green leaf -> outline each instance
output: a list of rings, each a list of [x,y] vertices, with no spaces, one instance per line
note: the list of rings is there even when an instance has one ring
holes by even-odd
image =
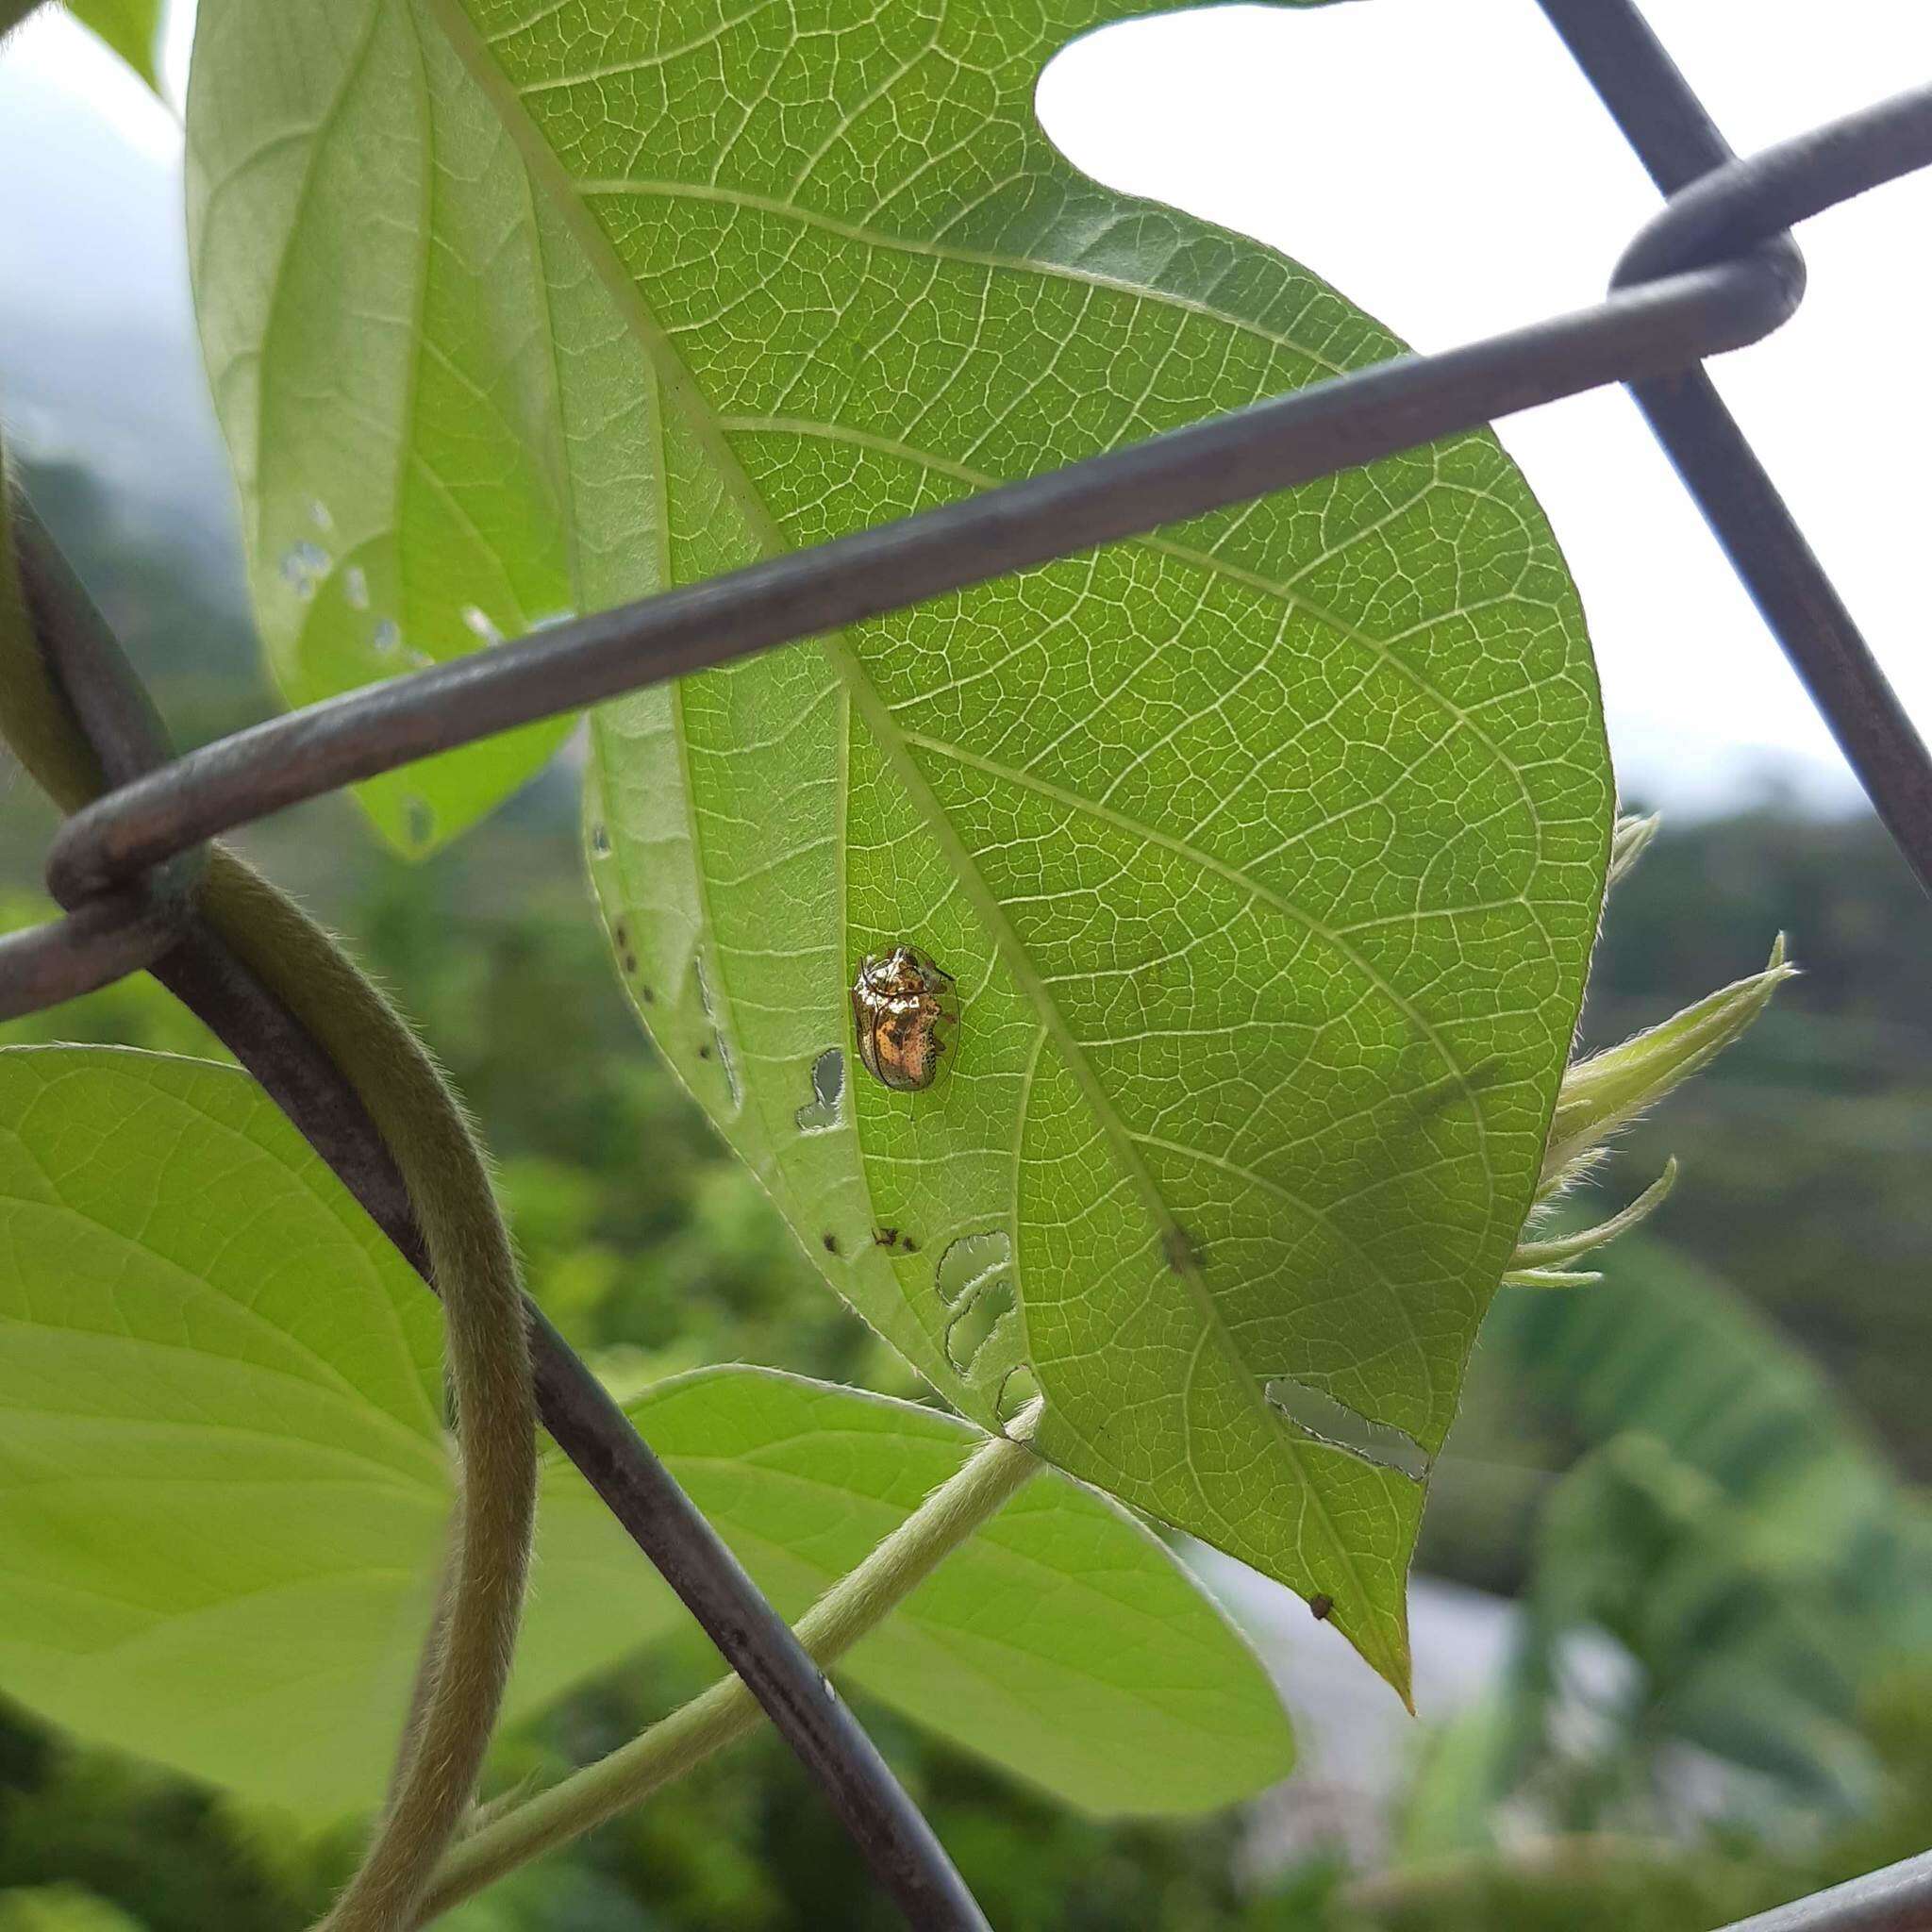
[[[450,1507],[436,1304],[355,1203],[244,1074],[209,1063],[97,1047],[0,1051],[0,1542],[9,1610],[0,1624],[0,1690],[71,1728],[320,1821],[369,1806],[384,1788]],[[1136,1522],[1089,1491],[1047,1476],[944,1565],[850,1661],[853,1678],[958,1741],[1093,1810],[1185,1811],[1230,1802],[1286,1774],[1292,1757],[1287,1724],[1260,1665],[1189,1573]],[[969,1454],[977,1432],[923,1409],[753,1371],[708,1371],[643,1396],[631,1411],[778,1602],[800,1610]],[[511,1716],[526,1714],[684,1622],[684,1613],[568,1463],[553,1453],[545,1471],[536,1581],[512,1689]]]
[[[208,1063],[102,1048],[20,1048],[0,1053],[0,1550],[8,1611],[0,1622],[0,1688],[58,1724],[314,1817],[365,1803],[383,1790],[449,1502],[436,1308],[383,1238],[245,1074]]]
[[[850,1655],[838,1673],[940,1733],[1091,1812],[1143,1814],[1193,1812],[1231,1803],[1287,1774],[1293,1759],[1288,1723],[1260,1663],[1191,1574],[1125,1510],[1082,1487],[1050,1474],[1033,1480]],[[675,1378],[626,1407],[640,1428],[786,1616],[794,1619],[960,1467],[983,1437],[971,1424],[921,1407],[768,1371],[723,1367]],[[662,1593],[622,1531],[568,1464],[555,1457],[547,1474],[538,1600],[563,1594],[585,1605],[575,1625],[606,1633],[611,1649],[651,1615]]]
[[[1312,1594],[1398,1688],[1408,1677],[1403,1589],[1428,1462],[1449,1424],[1474,1333],[1524,1219],[1598,912],[1612,803],[1593,674],[1573,590],[1536,505],[1492,440],[1477,435],[607,708],[595,722],[589,840],[616,953],[653,1034],[838,1286],[964,1413],[991,1427],[1032,1374],[1048,1398],[1041,1446],[1064,1466]],[[1251,242],[1084,181],[1050,147],[1031,109],[1040,69],[1074,34],[1146,6],[1063,5],[1049,16],[815,0],[811,8],[509,5],[507,0],[305,0],[271,10],[208,0],[191,105],[200,308],[251,514],[270,627],[341,624],[343,543],[308,604],[275,575],[317,500],[365,507],[354,543],[395,544],[394,475],[420,482],[401,554],[443,609],[531,570],[523,608],[606,606],[1026,475],[1396,353],[1396,340],[1303,270]],[[936,1087],[907,1095],[852,1077],[846,990],[858,956],[904,939],[957,976],[964,1024]]]
[[[453,60],[439,40],[421,45],[408,7],[307,0],[290,8],[221,0],[199,10],[189,97],[188,216],[198,314],[215,399],[241,491],[251,585],[270,665],[291,704],[308,703],[475,649],[488,633],[515,634],[576,608],[570,499],[579,481],[564,461],[561,403],[577,386],[548,316],[573,293],[548,275],[556,242],[537,231],[522,173],[499,132],[451,87]],[[409,856],[427,854],[502,801],[543,765],[569,726],[541,724],[368,782],[358,794],[389,843]],[[610,425],[579,418],[582,433],[601,442]]]
[[[65,0],[67,10],[122,58],[157,95],[162,94],[158,61],[166,14],[166,0]]]

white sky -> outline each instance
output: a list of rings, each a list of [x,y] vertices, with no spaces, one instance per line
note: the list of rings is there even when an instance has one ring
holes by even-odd
[[[1530,0],[1364,0],[1334,8],[1214,8],[1115,27],[1074,45],[1050,67],[1039,96],[1044,125],[1075,162],[1109,184],[1166,200],[1273,243],[1306,262],[1423,349],[1441,346],[1594,300],[1624,243],[1657,206],[1653,192]],[[1683,809],[1723,803],[1774,766],[1821,804],[1854,797],[1832,746],[1625,396],[1605,391],[1510,420],[1501,431],[1544,503],[1584,593],[1604,677],[1613,741],[1627,791]],[[1926,471],[1909,453],[1932,438],[1932,362],[1922,347],[1932,308],[1932,175],[1889,188],[1805,227],[1811,290],[1796,319],[1767,342],[1714,364],[1718,379],[1913,711],[1932,727],[1932,621],[1919,571],[1928,543]],[[1932,75],[1932,5],[1905,0],[1647,0],[1648,16],[1737,148],[1747,151]],[[132,153],[101,153],[102,180],[151,174],[172,210],[181,137],[170,117],[64,21],[33,23],[0,64],[0,104],[19,86],[73,96],[75,114],[102,114]],[[179,242],[122,231],[161,205],[155,193],[80,195],[71,175],[58,186],[70,209],[63,256],[94,311],[154,298],[137,278],[177,274]],[[0,163],[15,192],[0,208],[0,262],[21,258],[18,235],[46,143],[9,141],[0,119]],[[175,20],[174,78],[185,64],[185,22]]]

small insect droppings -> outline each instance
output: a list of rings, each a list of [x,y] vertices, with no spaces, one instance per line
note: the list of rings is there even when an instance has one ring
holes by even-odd
[[[653,1004],[655,1000],[655,990],[646,985],[639,988],[639,996],[644,1004]]]
[[[829,1254],[836,1256],[840,1253],[838,1241],[835,1234],[831,1232],[825,1232],[822,1237],[822,1241],[824,1250]]]
[[[957,1023],[958,1006],[953,976],[915,949],[901,943],[886,954],[863,957],[851,991],[858,1053],[863,1066],[884,1086],[894,1091],[917,1091],[932,1086],[948,1041],[938,1029]]]
[[[639,960],[634,953],[627,951],[621,956],[621,964],[625,976],[634,975],[639,969]]]
[[[908,1255],[914,1254],[918,1252],[919,1245],[911,1236],[902,1236],[899,1244],[901,1251]]]
[[[697,1050],[697,1057],[703,1060],[709,1060],[712,1057],[712,1048],[709,1043],[700,1044]]]
[[[899,1241],[899,1231],[894,1227],[879,1227],[874,1230],[874,1244],[889,1250],[896,1246]]]
[[[1308,1600],[1308,1607],[1313,1617],[1318,1622],[1327,1621],[1334,1607],[1332,1598],[1324,1593],[1317,1593]]]

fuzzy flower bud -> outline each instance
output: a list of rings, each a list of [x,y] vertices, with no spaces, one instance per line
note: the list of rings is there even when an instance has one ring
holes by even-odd
[[[1564,1074],[1552,1124],[1537,1196],[1544,1202],[1594,1160],[1608,1138],[1704,1066],[1742,1034],[1766,1008],[1775,989],[1798,970],[1786,961],[1784,937],[1779,935],[1766,969],[1718,991],[1660,1024],[1614,1047],[1573,1064]]]

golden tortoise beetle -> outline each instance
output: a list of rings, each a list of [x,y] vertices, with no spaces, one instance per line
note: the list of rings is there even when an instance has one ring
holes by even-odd
[[[851,993],[858,1054],[864,1068],[890,1090],[913,1092],[931,1086],[939,1071],[940,1058],[948,1043],[937,1029],[958,1023],[958,1005],[954,978],[926,956],[902,943],[889,953],[862,958]]]

